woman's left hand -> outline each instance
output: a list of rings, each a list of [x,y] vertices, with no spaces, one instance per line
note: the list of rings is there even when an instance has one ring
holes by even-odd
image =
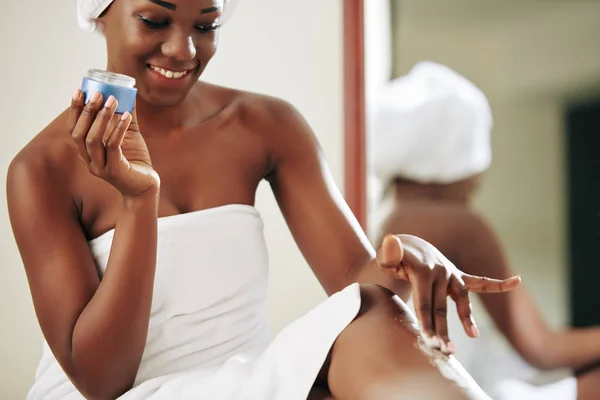
[[[412,285],[414,307],[424,333],[433,340],[432,346],[439,346],[445,353],[454,353],[454,348],[448,336],[447,321],[447,296],[451,297],[456,304],[458,313],[467,334],[472,337],[477,337],[479,333],[471,314],[471,306],[469,298],[469,292],[483,293],[498,293],[512,290],[520,284],[520,276],[515,276],[505,280],[500,280],[470,275],[462,272],[439,251],[431,244],[417,237],[410,235],[387,235],[384,239],[381,248],[378,252],[377,261],[380,267],[388,274],[392,274],[395,278],[408,281]]]

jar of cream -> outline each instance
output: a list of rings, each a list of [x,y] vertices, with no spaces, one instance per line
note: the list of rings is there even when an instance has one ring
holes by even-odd
[[[84,94],[84,102],[86,103],[93,92],[96,91],[102,94],[104,102],[108,99],[110,95],[116,98],[118,105],[116,113],[121,115],[127,111],[132,112],[133,110],[137,90],[135,87],[136,82],[134,78],[125,75],[94,69],[88,70],[83,80],[81,90]]]

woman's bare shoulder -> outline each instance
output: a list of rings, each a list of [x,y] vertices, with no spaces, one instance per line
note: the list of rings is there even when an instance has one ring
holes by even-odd
[[[75,161],[77,156],[68,131],[67,130],[68,109],[59,115],[41,131],[34,136],[14,157],[11,161],[8,171],[8,176],[25,173],[29,175],[44,177],[54,176],[60,179],[64,178],[64,173],[68,171]]]
[[[209,92],[212,97],[220,99],[225,106],[233,106],[241,118],[251,123],[268,124],[277,126],[283,123],[292,123],[301,121],[302,117],[295,107],[289,102],[283,99],[271,95],[232,88],[204,82],[201,82],[197,89]]]

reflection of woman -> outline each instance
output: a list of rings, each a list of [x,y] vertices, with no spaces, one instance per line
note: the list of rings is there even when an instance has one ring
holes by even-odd
[[[425,307],[418,314],[429,336],[445,331],[446,319],[434,314],[431,304],[443,304],[448,293],[457,299],[466,331],[473,334],[467,290],[498,291],[513,288],[519,280],[495,281],[462,274],[429,244],[415,237],[400,235],[402,243],[392,235],[384,244],[378,266],[374,252],[335,187],[310,128],[288,103],[268,97],[219,87],[196,81],[216,51],[217,36],[224,3],[216,0],[78,0],[80,20],[84,26],[100,26],[107,42],[107,70],[130,75],[138,81],[137,111],[115,116],[116,100],[91,93],[85,106],[81,91],[75,92],[70,109],[57,117],[14,158],[8,173],[8,200],[11,223],[24,262],[39,323],[47,343],[29,399],[113,399],[120,396],[124,399],[302,399],[331,391],[336,399],[397,398],[398,393],[437,399],[441,390],[450,398],[464,398],[429,361],[439,361],[444,373],[460,372],[444,354],[440,340],[423,338],[414,346],[420,334],[413,318],[387,288],[367,283],[381,283],[393,289],[401,279],[413,283]],[[296,241],[330,298],[270,342],[265,315],[267,260],[260,216],[253,206],[258,183],[268,179]]]
[[[445,66],[429,62],[423,62],[418,64],[405,76],[390,83],[377,105],[372,141],[374,169],[386,188],[385,215],[380,216],[380,232],[395,231],[408,232],[423,238],[438,248],[465,272],[503,278],[513,274],[500,243],[493,230],[484,218],[470,207],[472,198],[491,160],[490,141],[492,118],[488,103],[483,93],[470,82]],[[515,290],[498,296],[481,295],[481,299],[496,326],[522,358],[535,367],[542,369],[566,368],[579,369],[600,359],[600,328],[595,328],[554,332],[549,328],[526,290],[521,286]],[[489,351],[484,343],[472,342],[462,345],[456,340],[457,358],[486,387],[485,376],[488,370],[496,380],[500,377],[491,372],[502,367],[489,358]],[[552,399],[575,398],[575,380],[567,380],[559,387],[566,390],[567,397],[558,396],[555,390]],[[580,397],[584,395],[584,383],[594,381],[580,379]],[[407,300],[408,291],[400,296]]]

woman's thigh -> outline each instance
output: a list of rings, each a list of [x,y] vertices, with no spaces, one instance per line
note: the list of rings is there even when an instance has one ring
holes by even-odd
[[[437,350],[433,352],[424,346],[420,338],[418,325],[413,315],[402,301],[390,291],[377,285],[362,285],[361,289],[362,305],[357,318],[340,334],[333,347],[323,371],[326,376],[327,386],[336,400],[381,400],[410,398],[429,399],[444,399],[448,400],[474,398],[489,399],[482,393],[482,397],[468,397],[456,384],[474,384],[474,381],[449,380],[445,375],[459,378],[464,371],[453,371],[451,363],[442,367],[446,369],[443,375],[434,364],[434,358],[443,364],[445,359]],[[478,393],[479,387],[474,387],[470,393]]]

